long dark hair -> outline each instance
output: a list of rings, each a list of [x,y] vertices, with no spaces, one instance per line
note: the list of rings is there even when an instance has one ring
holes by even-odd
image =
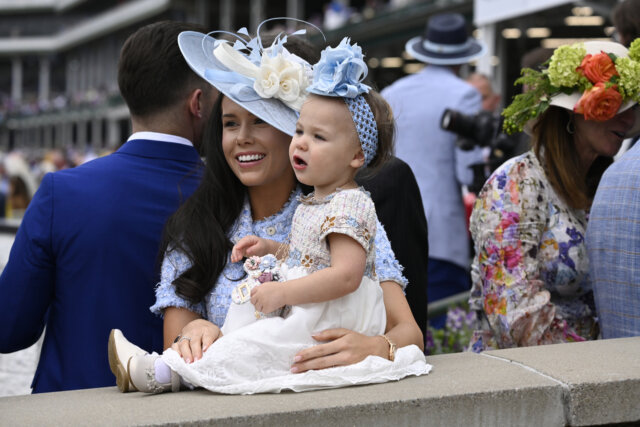
[[[191,260],[192,266],[173,281],[177,294],[193,303],[198,303],[211,291],[227,261],[227,256],[233,245],[227,234],[241,212],[246,192],[246,188],[235,175],[227,163],[222,148],[222,136],[221,107],[223,96],[221,95],[216,101],[203,137],[203,149],[206,160],[201,183],[195,191],[175,213],[170,217],[165,226],[161,246],[161,257],[167,250],[180,250]]]
[[[575,209],[589,209],[602,174],[613,161],[611,157],[598,156],[588,170],[584,171],[579,159],[579,155],[572,135],[567,132],[566,127],[568,121],[573,119],[569,111],[557,106],[551,106],[543,114],[533,127],[533,149],[538,159],[543,163],[547,177],[553,188],[568,205]]]
[[[206,159],[201,185],[169,219],[164,228],[159,257],[163,257],[168,250],[180,250],[191,260],[191,266],[172,282],[178,295],[193,303],[200,303],[214,287],[227,262],[227,256],[233,245],[228,236],[229,231],[241,213],[247,190],[228,165],[222,149],[222,101],[224,97],[220,95],[215,104],[203,137],[202,151]],[[305,40],[297,37],[290,37],[285,45],[288,50],[312,63],[316,62],[319,57],[319,49]],[[273,35],[268,35],[262,39],[266,46],[273,40]]]

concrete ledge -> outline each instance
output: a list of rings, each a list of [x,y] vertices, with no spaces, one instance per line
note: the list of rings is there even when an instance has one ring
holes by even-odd
[[[480,355],[465,353],[430,357],[429,362],[435,367],[429,375],[391,383],[303,393],[285,393],[277,395],[230,396],[213,394],[202,390],[163,395],[121,394],[115,387],[35,395],[0,398],[0,425],[222,425],[273,425],[286,426],[303,424],[307,426],[348,425],[546,425],[588,425],[640,421],[640,337],[633,338],[496,351]]]
[[[567,423],[571,425],[586,425],[628,422],[640,420],[640,337],[622,339],[604,340],[579,343],[493,351],[486,354],[526,366],[540,373],[558,381],[565,390]]]

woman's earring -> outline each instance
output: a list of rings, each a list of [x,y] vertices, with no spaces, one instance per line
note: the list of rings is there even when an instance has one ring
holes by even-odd
[[[567,122],[566,129],[567,133],[571,134],[571,135],[575,133],[575,127],[573,122],[571,119]]]

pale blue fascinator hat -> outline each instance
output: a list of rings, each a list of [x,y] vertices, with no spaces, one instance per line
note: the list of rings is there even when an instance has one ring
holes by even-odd
[[[260,28],[264,23],[277,19],[293,19],[289,18],[272,18],[261,23],[257,30],[258,37],[251,38],[244,27],[236,33],[217,31],[207,34],[190,31],[180,33],[178,39],[179,48],[188,65],[201,77],[230,99],[254,115],[288,135],[294,135],[299,110],[307,94],[306,89],[311,80],[311,65],[301,58],[287,51],[284,45],[288,35],[278,35],[271,46],[265,48],[260,38]],[[235,42],[214,38],[213,34],[228,34],[236,38]],[[305,30],[299,30],[290,35],[304,34]]]

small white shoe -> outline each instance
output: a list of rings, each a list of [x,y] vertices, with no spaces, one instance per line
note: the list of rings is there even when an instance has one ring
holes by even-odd
[[[110,334],[108,344],[108,354],[110,369],[115,376],[117,385],[121,392],[137,391],[131,382],[128,371],[128,365],[131,358],[136,356],[149,354],[127,340],[119,329],[113,329]]]
[[[170,381],[166,383],[160,383],[156,378],[155,363],[161,356],[156,353],[133,356],[128,363],[128,367],[129,379],[134,387],[141,392],[152,393],[161,393],[167,391],[178,392],[181,388],[180,376],[171,369]]]

